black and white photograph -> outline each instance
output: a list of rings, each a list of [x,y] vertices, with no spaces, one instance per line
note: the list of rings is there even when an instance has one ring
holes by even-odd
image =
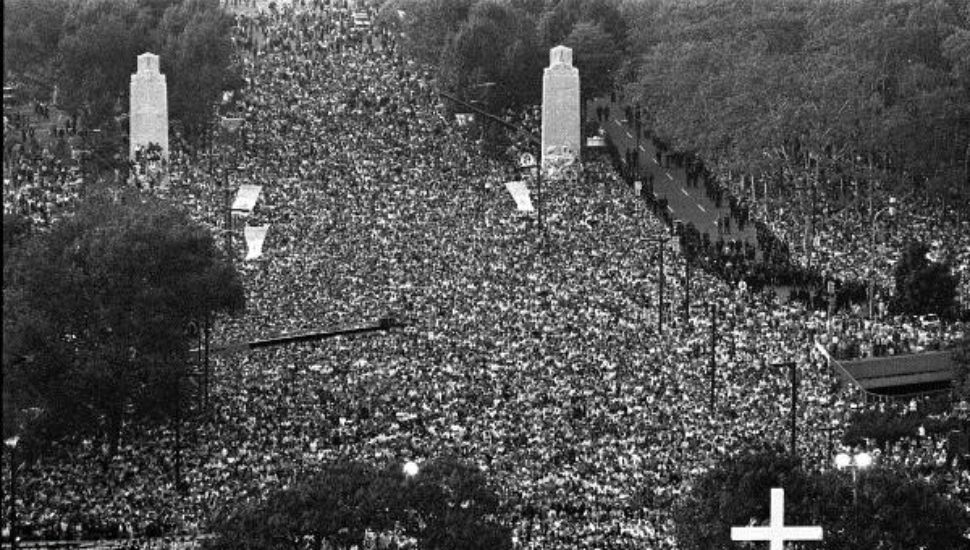
[[[970,0],[3,0],[3,295],[0,550],[970,550]]]

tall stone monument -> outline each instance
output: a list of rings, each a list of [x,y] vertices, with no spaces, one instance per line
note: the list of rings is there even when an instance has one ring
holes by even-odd
[[[167,160],[169,153],[167,90],[166,77],[160,73],[159,59],[157,55],[147,52],[138,56],[138,70],[130,78],[130,126],[129,133],[130,141],[129,156],[134,159],[135,152],[139,147],[146,148],[151,142],[161,146],[163,158]]]
[[[577,156],[580,154],[580,83],[578,69],[572,65],[572,49],[561,45],[550,50],[550,66],[544,69],[543,83],[542,128],[541,138],[543,167],[547,166],[547,158],[551,156],[560,156],[565,150]]]

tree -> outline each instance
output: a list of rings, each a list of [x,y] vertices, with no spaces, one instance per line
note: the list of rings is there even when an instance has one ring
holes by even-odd
[[[730,527],[768,523],[770,488],[785,488],[785,523],[793,525],[821,525],[824,531],[824,540],[812,544],[820,550],[851,550],[862,548],[910,549],[915,548],[961,548],[965,543],[962,535],[970,525],[970,516],[958,503],[944,497],[935,486],[880,466],[859,472],[857,484],[847,472],[810,473],[803,470],[798,460],[774,450],[746,453],[727,459],[698,479],[690,492],[680,499],[674,510],[675,529],[679,549],[715,550],[736,548],[738,543],[730,541]]]
[[[531,17],[507,5],[493,0],[484,0],[475,4],[455,35],[449,40],[442,55],[439,73],[443,86],[453,92],[470,100],[485,98],[485,109],[496,112],[512,107],[516,109],[537,100],[541,75],[540,54],[535,38],[535,27]],[[494,82],[494,89],[483,95],[482,85]]]
[[[587,21],[583,21],[576,24],[568,36],[563,39],[562,44],[573,49],[575,63],[580,75],[581,97],[588,98],[609,92],[613,87],[613,73],[619,66],[621,50],[619,44],[597,24]]]
[[[169,85],[169,105],[171,118],[180,121],[190,139],[200,137],[211,122],[214,112],[213,107],[220,99],[223,91],[228,91],[239,85],[236,70],[231,63],[232,49],[230,35],[233,22],[229,15],[219,6],[218,0],[186,0],[166,9],[158,25],[158,40],[154,46],[160,53],[162,70],[166,75]]]
[[[50,85],[54,71],[54,62],[62,35],[65,15],[68,7],[68,0],[50,0],[46,1],[28,0],[10,0],[3,3],[4,26],[3,37],[4,81],[8,74],[31,74],[42,78],[44,84]]]
[[[68,112],[82,117],[87,128],[113,128],[112,123],[116,117],[127,110],[126,98],[131,74],[135,70],[136,56],[150,48],[145,35],[137,33],[136,26],[137,11],[134,5],[113,0],[98,0],[93,2],[78,2],[73,4],[65,19],[64,37],[60,41],[56,62],[61,105]]]
[[[232,47],[230,36],[232,20],[216,0],[90,0],[17,0],[8,8],[5,4],[4,41],[5,72],[48,88],[37,95],[49,95],[55,84],[60,89],[59,103],[69,114],[81,116],[87,129],[100,128],[119,134],[124,130],[119,121],[127,111],[130,76],[135,70],[137,55],[149,51],[159,54],[168,83],[170,120],[182,122],[189,138],[197,138],[211,119],[213,106],[222,92],[238,85],[238,69],[231,63]]]
[[[18,214],[5,212],[3,215],[3,261],[5,265],[12,250],[18,247],[30,234],[32,227],[32,221],[29,217]],[[4,287],[6,284],[6,280],[4,280]]]
[[[690,550],[726,550],[735,546],[730,540],[730,526],[747,526],[752,519],[769,518],[769,497],[772,486],[785,488],[786,512],[786,523],[804,525],[810,518],[808,513],[811,503],[807,477],[801,469],[798,460],[773,449],[760,452],[746,454],[726,461],[697,480],[692,490],[676,503],[674,511],[675,530],[679,548]]]
[[[576,25],[581,22],[591,23],[598,26],[611,37],[614,44],[623,49],[626,43],[627,25],[624,17],[619,8],[619,2],[615,0],[564,0],[557,2],[543,13],[539,21],[538,27],[542,43],[548,49],[561,43],[573,30]]]
[[[926,257],[929,249],[924,243],[912,243],[904,252],[895,269],[895,296],[891,304],[892,310],[898,313],[916,315],[933,313],[943,316],[950,316],[954,311],[958,280],[946,263],[932,262]]]
[[[944,184],[965,171],[970,132],[970,102],[961,81],[962,30],[969,26],[958,2],[936,2],[869,0],[848,3],[823,0],[789,0],[781,3],[758,0],[704,0],[690,3],[653,3],[632,9],[639,24],[632,47],[639,80],[629,88],[644,107],[656,134],[679,150],[696,152],[710,167],[756,175],[763,172],[802,173],[818,183],[835,174],[855,179],[887,179],[897,183]]]
[[[55,223],[49,232],[36,233],[14,251],[4,270],[4,392],[16,411],[38,406],[53,420],[44,434],[52,438],[69,434],[101,434],[116,448],[125,422],[153,423],[171,416],[186,374],[191,342],[186,327],[216,313],[240,311],[244,303],[243,287],[233,267],[219,256],[210,231],[190,220],[185,212],[162,201],[131,192],[115,198],[96,193],[86,198],[74,216]],[[5,431],[14,421],[4,416]]]
[[[212,550],[236,548],[256,550],[296,547],[299,541],[312,540],[312,548],[321,548],[325,545],[343,547],[362,544],[367,532],[400,539],[415,538],[422,548],[446,550],[453,549],[502,549],[511,547],[511,531],[495,523],[494,517],[498,510],[498,499],[479,470],[449,459],[427,464],[414,478],[405,476],[398,464],[380,468],[357,462],[327,465],[291,487],[274,492],[261,502],[252,502],[228,508],[216,519],[213,526],[216,538],[207,545]]]
[[[445,46],[467,19],[475,0],[392,0],[383,4],[377,19],[381,24],[400,31],[403,35],[403,47],[406,52],[420,62],[428,64],[436,64]]]
[[[408,525],[408,531],[418,539],[424,548],[444,550],[454,549],[481,550],[499,550],[511,548],[511,530],[498,524],[495,518],[499,512],[499,498],[490,487],[483,473],[478,468],[450,458],[445,458],[431,463],[424,467],[413,483],[407,486],[405,504],[417,513]]]

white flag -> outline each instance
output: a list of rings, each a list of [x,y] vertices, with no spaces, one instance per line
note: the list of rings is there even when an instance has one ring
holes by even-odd
[[[261,191],[261,186],[257,185],[240,185],[235,199],[230,210],[247,214],[251,213],[255,206]]]
[[[534,211],[530,198],[529,190],[528,189],[523,181],[512,181],[506,183],[506,186],[516,203],[518,210],[526,212]]]
[[[261,226],[245,226],[244,233],[248,251],[245,259],[248,260],[254,259],[260,256],[265,238],[268,231],[269,225]]]

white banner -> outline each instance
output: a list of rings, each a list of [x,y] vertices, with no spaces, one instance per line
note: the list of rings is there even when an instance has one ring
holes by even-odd
[[[246,226],[244,229],[244,234],[247,246],[247,254],[244,260],[251,260],[259,257],[261,254],[266,235],[270,226],[264,225],[262,226]]]
[[[254,208],[261,192],[261,186],[257,185],[240,185],[235,199],[230,210],[237,212],[249,214]]]
[[[831,363],[832,359],[828,351],[825,347],[821,342],[815,341],[814,345],[816,350],[825,358],[828,363]]]
[[[506,186],[516,203],[518,210],[526,212],[530,212],[534,210],[531,201],[529,191],[524,181],[512,181],[506,183]]]

